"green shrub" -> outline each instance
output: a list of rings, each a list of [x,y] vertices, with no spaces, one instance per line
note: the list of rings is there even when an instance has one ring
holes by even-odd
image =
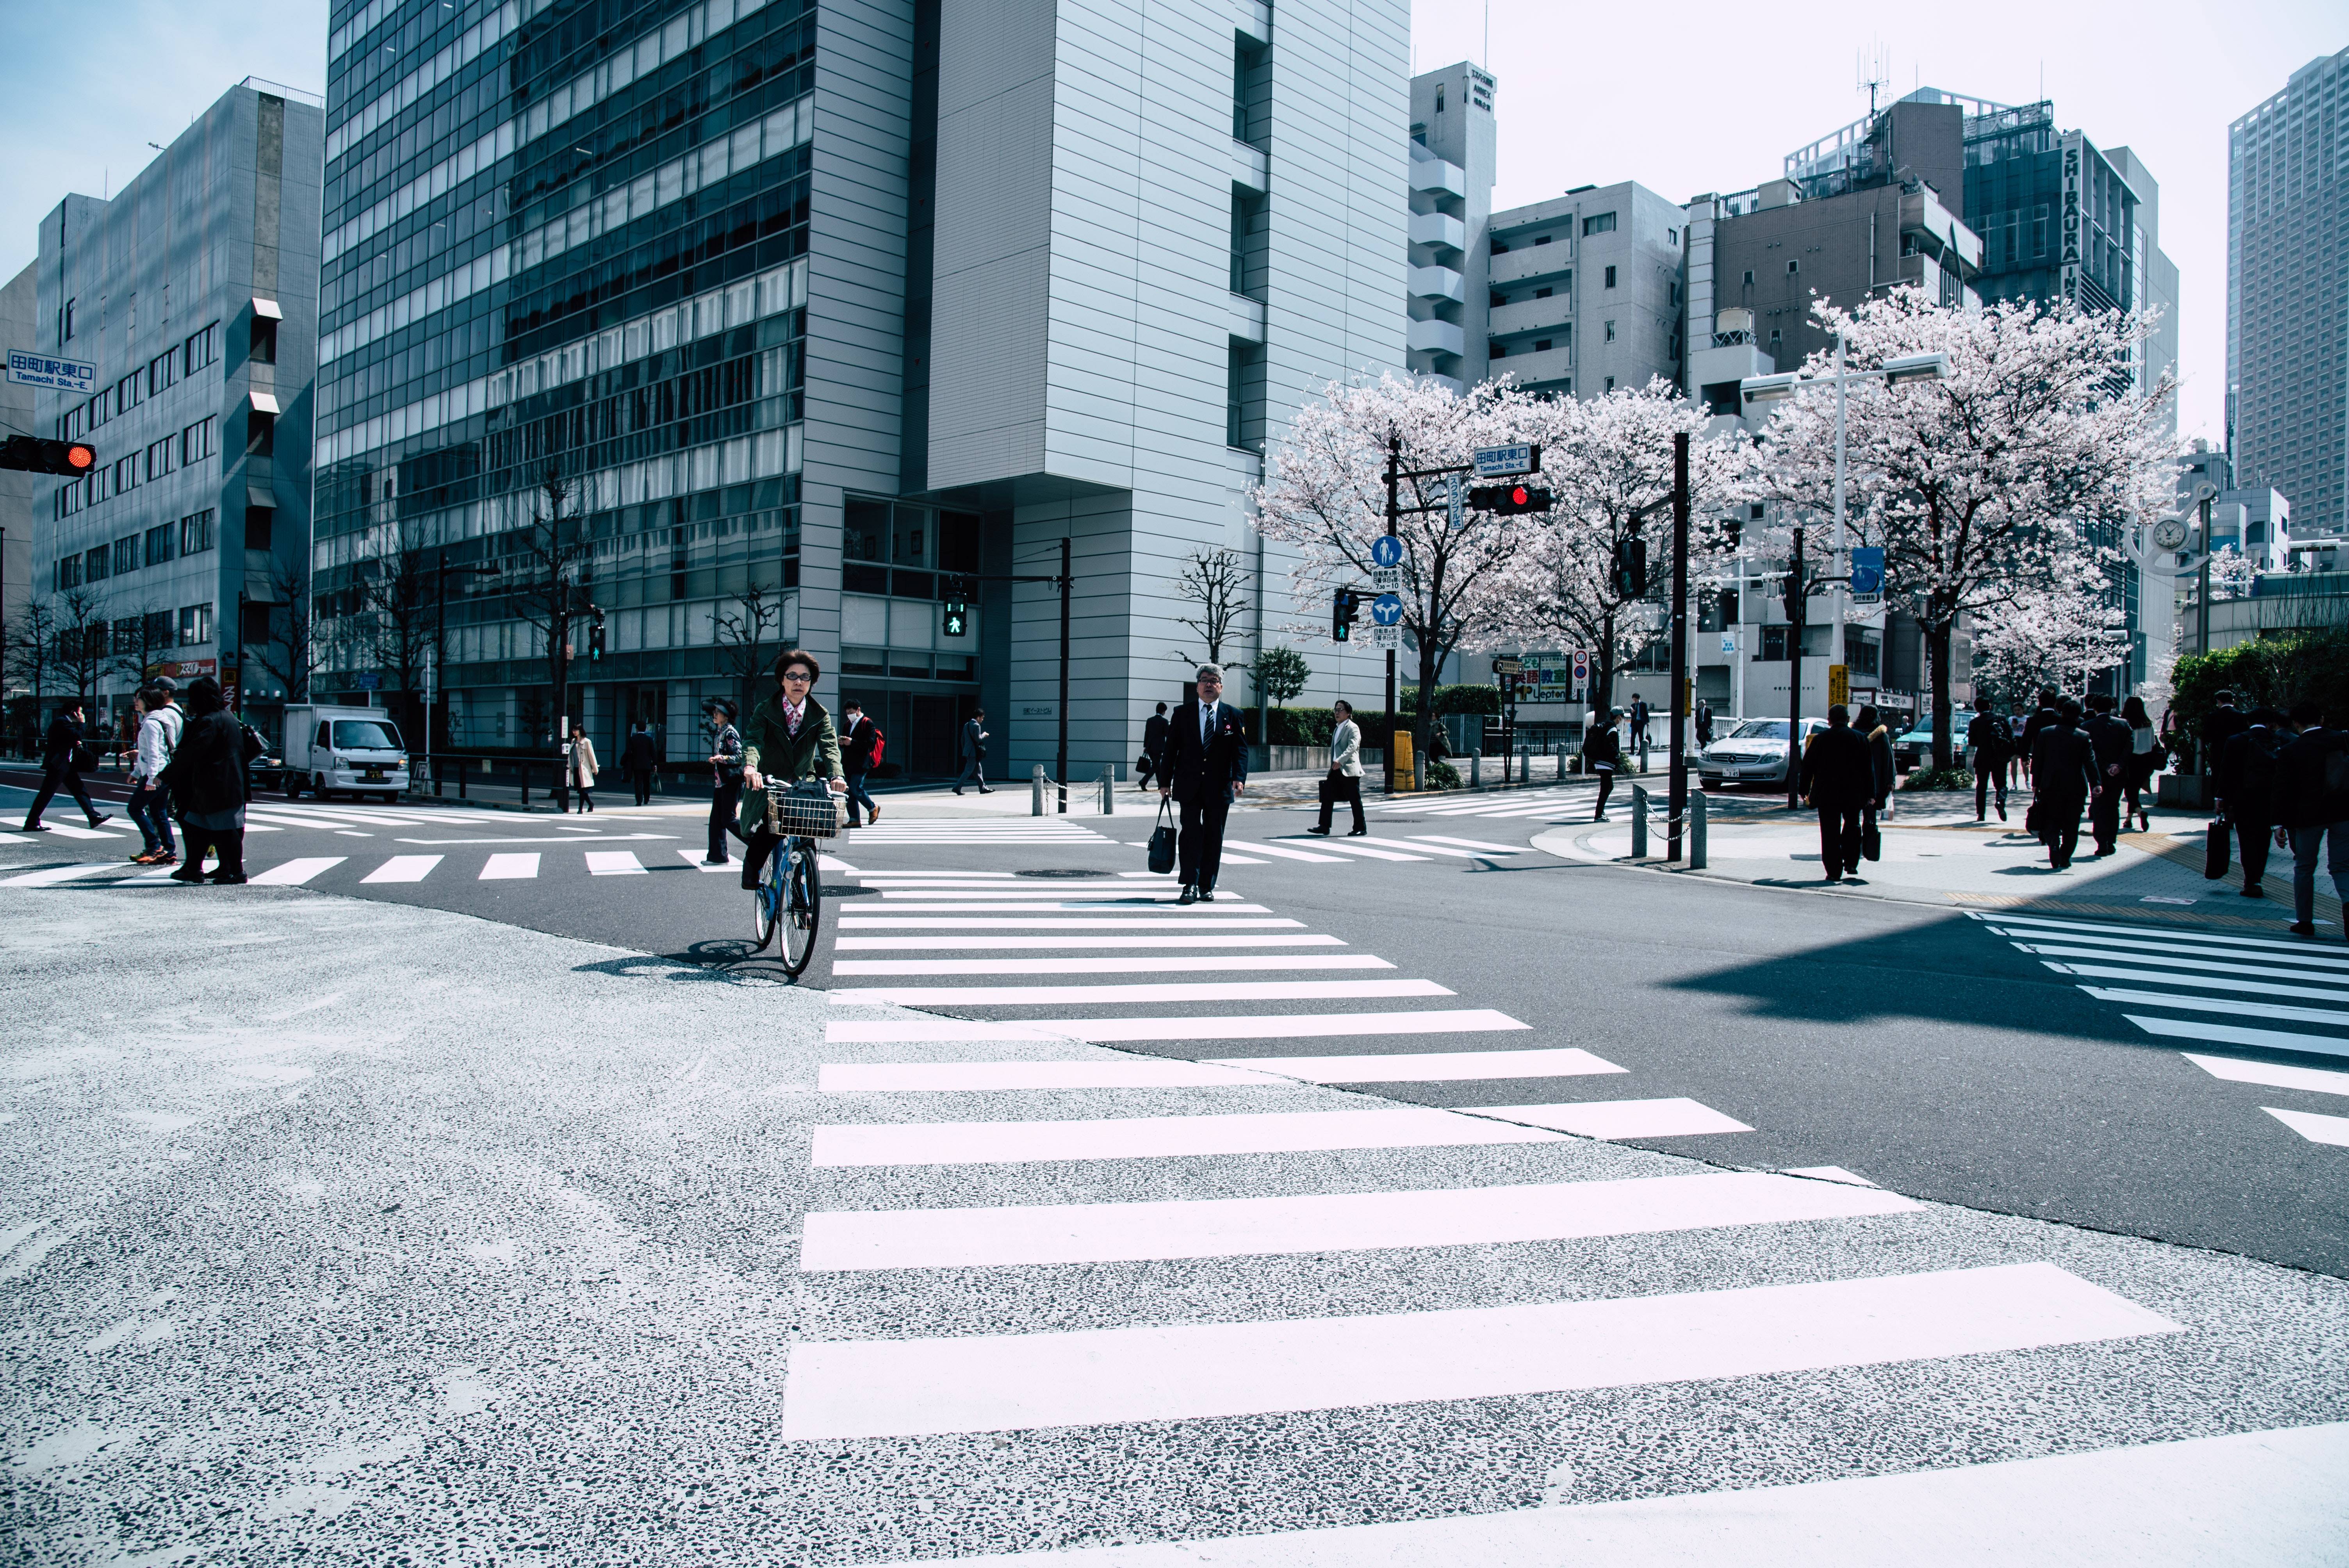
[[[1330,746],[1336,724],[1334,710],[1328,707],[1274,708],[1270,716],[1268,744],[1276,746]],[[1354,716],[1365,748],[1377,750],[1384,745],[1386,720],[1383,712],[1359,712]],[[1255,735],[1254,718],[1251,711],[1249,734]]]
[[[1945,769],[1937,769],[1928,765],[1914,769],[1906,777],[1900,787],[1904,791],[1931,790],[1956,790],[1970,788],[1972,781],[1972,775],[1965,769],[1954,767]]]
[[[1462,782],[1459,773],[1448,760],[1439,758],[1427,761],[1423,774],[1427,789],[1455,789],[1460,788]]]
[[[1448,685],[1435,687],[1433,710],[1436,715],[1461,714],[1499,715],[1502,711],[1501,695],[1496,685]],[[1399,695],[1400,710],[1407,717],[1418,712],[1418,686],[1413,684],[1402,686]]]
[[[2349,631],[2326,629],[2261,637],[2207,655],[2180,656],[2174,667],[2172,709],[2189,735],[2199,735],[2201,723],[2215,706],[2215,694],[2221,689],[2232,690],[2241,709],[2268,706],[2282,711],[2304,697],[2322,705],[2329,720],[2340,722],[2334,716],[2349,717]]]

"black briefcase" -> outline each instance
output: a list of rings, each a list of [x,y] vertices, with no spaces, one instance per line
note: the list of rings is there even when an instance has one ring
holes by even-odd
[[[1876,822],[1870,820],[1865,824],[1862,836],[1861,852],[1864,858],[1869,861],[1880,861],[1881,844],[1880,831]]]
[[[2227,875],[2230,858],[2231,827],[2222,816],[2213,820],[2206,832],[2205,880],[2221,880]]]
[[[1175,869],[1177,858],[1177,836],[1170,801],[1163,799],[1158,821],[1149,840],[1147,865],[1152,873],[1169,874]]]

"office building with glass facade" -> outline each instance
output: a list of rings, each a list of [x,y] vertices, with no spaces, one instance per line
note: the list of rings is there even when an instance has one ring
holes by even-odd
[[[1289,640],[1285,559],[1249,529],[1246,496],[1298,402],[1331,378],[1403,364],[1408,13],[1400,0],[1317,0],[1206,7],[978,0],[368,1],[334,7],[329,59],[315,586],[331,646],[322,690],[415,687],[437,653],[446,746],[460,751],[543,746],[554,721],[555,600],[572,615],[566,705],[604,747],[641,718],[661,729],[671,760],[695,758],[700,699],[769,689],[748,667],[796,643],[823,659],[824,701],[859,696],[916,772],[951,771],[959,719],[985,705],[996,772],[1053,762],[1061,723],[1061,602],[1050,577],[1071,543],[1071,772],[1131,762],[1142,718],[1202,651],[1174,583],[1188,556],[1229,548],[1248,583],[1226,657]],[[1369,690],[1372,660],[1309,650],[1315,696]],[[941,604],[957,574],[979,580],[960,635],[945,626]],[[422,659],[414,651],[385,605],[431,604]]]
[[[2292,75],[2285,88],[2230,126],[2227,433],[2238,485],[2282,492],[2298,529],[2316,534],[2349,530],[2349,50],[2313,61]]]
[[[240,691],[246,716],[269,731],[285,697],[287,614],[309,542],[322,107],[299,92],[251,78],[226,93],[109,201],[70,194],[40,223],[34,324],[38,346],[62,359],[96,365],[95,391],[39,390],[34,430],[93,445],[98,466],[86,479],[36,480],[34,581],[73,647],[48,677],[49,692],[88,682],[99,714],[121,718],[144,675],[213,675]]]

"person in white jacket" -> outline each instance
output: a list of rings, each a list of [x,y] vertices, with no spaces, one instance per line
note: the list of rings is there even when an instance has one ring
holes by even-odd
[[[138,864],[173,865],[178,860],[166,792],[160,779],[178,746],[185,717],[176,702],[176,682],[167,676],[156,679],[140,696],[144,714],[137,732],[128,810],[146,841],[143,851],[130,858]]]
[[[1333,704],[1333,712],[1338,721],[1332,732],[1330,767],[1320,790],[1320,812],[1318,825],[1306,830],[1311,833],[1326,836],[1330,833],[1334,809],[1341,799],[1350,805],[1353,825],[1348,836],[1366,835],[1366,823],[1361,795],[1362,770],[1361,759],[1361,730],[1352,715],[1351,706],[1341,699]]]

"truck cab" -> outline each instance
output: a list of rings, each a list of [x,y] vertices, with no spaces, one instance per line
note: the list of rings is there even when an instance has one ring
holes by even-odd
[[[322,799],[337,793],[377,796],[388,803],[408,789],[410,778],[408,753],[395,723],[384,709],[290,704],[285,710],[285,788],[290,799],[307,789]]]

